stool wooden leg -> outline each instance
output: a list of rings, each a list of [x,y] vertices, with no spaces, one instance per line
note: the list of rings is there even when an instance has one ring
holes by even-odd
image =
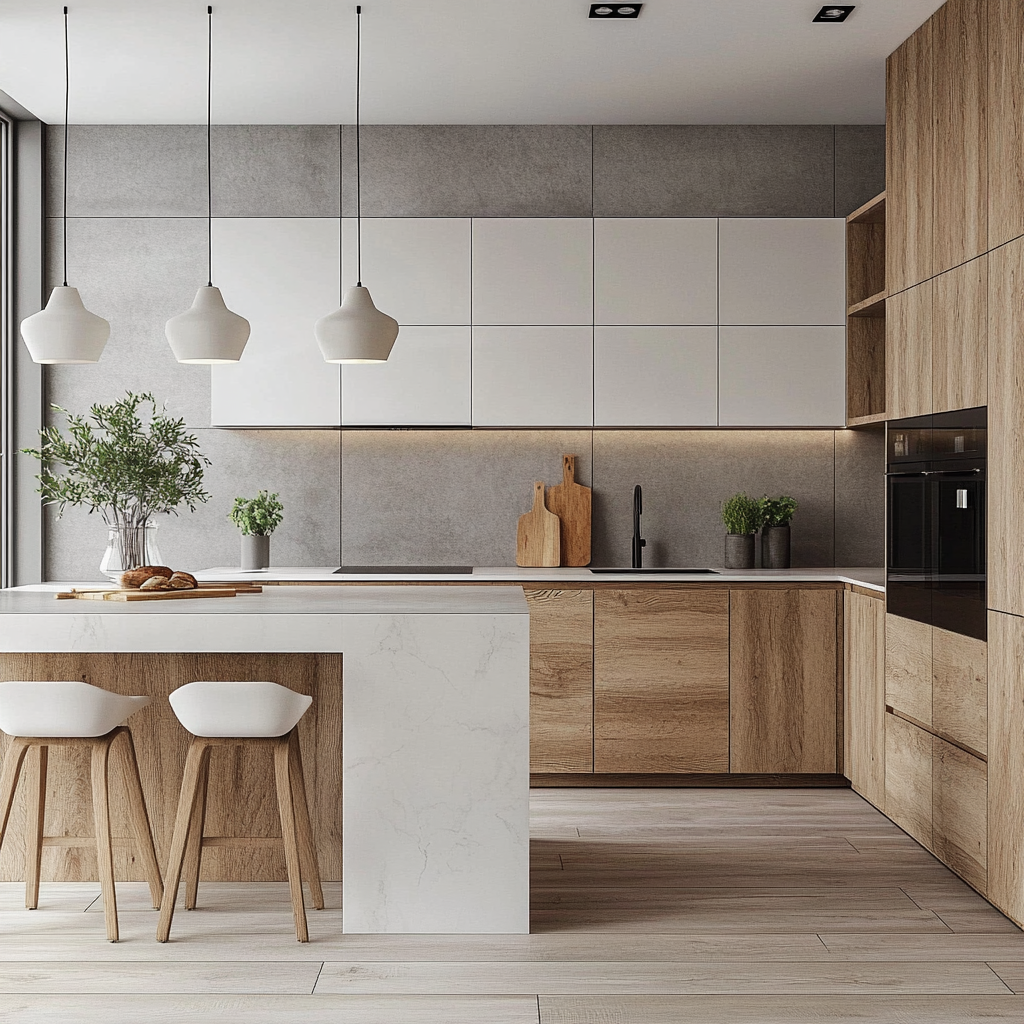
[[[109,810],[109,757],[112,735],[93,740],[92,749],[91,770],[97,855],[108,941],[119,941]]]
[[[185,910],[192,910],[196,906],[201,865],[209,775],[209,766],[213,748],[207,747],[204,752],[197,796],[190,825],[189,837],[186,847],[183,871],[185,886]]]
[[[129,729],[120,726],[119,732],[124,734],[123,759],[125,780],[128,793],[129,813],[137,851],[143,865],[148,881],[154,908],[159,908],[162,900],[163,888],[160,871],[155,849],[151,826],[146,806],[133,738]]]
[[[297,727],[291,731],[290,739],[292,787],[296,821],[298,828],[298,847],[303,874],[309,886],[313,905],[316,910],[324,910],[324,900],[319,870],[309,813]]]
[[[25,863],[26,891],[25,904],[27,909],[37,909],[38,905],[42,852],[42,846],[47,779],[48,747],[41,745],[36,745],[29,756],[30,766],[26,828],[26,854]]]
[[[208,747],[204,740],[195,737],[190,746],[187,756],[166,872],[164,890],[156,938],[161,942],[168,941],[184,860],[186,846],[198,792],[204,754]]]
[[[303,900],[302,882],[297,839],[296,822],[290,775],[291,753],[291,734],[278,739],[274,747],[275,775],[283,841],[297,938],[299,942],[308,942],[308,931]]]
[[[18,737],[12,737],[11,742],[5,755],[0,773],[0,847],[5,835],[20,773],[28,748],[26,741]]]

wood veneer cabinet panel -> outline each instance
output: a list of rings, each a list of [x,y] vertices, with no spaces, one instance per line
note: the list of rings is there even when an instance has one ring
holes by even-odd
[[[160,864],[166,862],[190,736],[178,722],[166,698],[173,690],[193,680],[273,680],[314,698],[299,726],[305,781],[322,880],[341,880],[341,800],[342,658],[341,654],[165,653],[127,654],[18,654],[0,653],[0,679],[80,679],[120,694],[150,694],[152,702],[129,719]],[[280,835],[271,750],[224,747],[212,751],[206,835],[238,837],[243,845],[210,847],[202,855],[203,880],[281,881],[287,878],[282,847],[264,841]],[[81,751],[53,748],[50,752],[46,836],[92,836],[90,768]],[[145,880],[129,837],[127,796],[117,780],[111,787],[111,821],[117,879]],[[98,870],[93,849],[44,848],[42,879],[61,881],[96,880]],[[23,792],[0,858],[0,881],[21,879],[23,854]],[[0,755],[9,741],[0,733]]]
[[[588,590],[546,590],[524,589],[530,612],[530,771],[539,773],[593,772],[593,592]]]
[[[885,699],[887,705],[927,727],[932,727],[932,626],[887,613],[885,629]]]
[[[935,731],[983,755],[988,751],[988,710],[987,645],[984,641],[932,627],[932,671],[933,681],[932,724]]]
[[[988,400],[988,344],[988,256],[982,256],[936,277],[933,282],[933,301],[931,319],[932,359],[932,411],[940,412],[986,405]]]
[[[932,735],[891,713],[887,713],[885,727],[885,769],[886,793],[885,814],[928,849],[932,849],[933,832],[932,827],[933,801],[932,784]]]
[[[988,165],[989,169],[988,206],[988,248],[992,249],[1024,233],[1024,6],[1017,0],[987,0],[988,19]]]
[[[933,173],[932,24],[930,19],[887,58],[886,93],[886,285],[890,294],[903,290],[930,277],[933,272]]]
[[[654,587],[634,590],[599,590],[595,592],[594,717],[595,743],[594,770],[600,772],[724,772],[729,770],[729,591],[724,589],[688,590]]]
[[[987,766],[983,761],[936,736],[932,738],[933,793],[933,848],[936,856],[982,893],[987,890],[987,861],[988,801]]]
[[[844,619],[845,669],[844,678],[846,752],[844,760],[845,772],[855,790],[880,809],[884,809],[885,793],[884,731],[885,723],[885,605],[883,601],[847,591],[845,596]]]
[[[788,589],[764,591],[733,591],[730,604],[731,736],[730,771],[735,772],[836,772],[837,763],[837,592]]]
[[[1024,616],[1024,513],[1020,497],[1024,491],[1024,348],[1020,340],[1024,333],[1024,240],[1018,238],[989,254],[989,321],[988,344],[989,379],[988,424],[988,607]]]
[[[886,411],[889,419],[895,419],[926,414],[932,412],[932,329],[933,281],[928,281],[889,297],[886,304]]]
[[[988,249],[988,197],[987,116],[988,93],[987,6],[986,0],[948,0],[931,19],[933,71],[932,82],[934,125],[934,168],[933,273],[939,273],[980,255]]]
[[[991,611],[988,617],[989,675],[988,822],[988,898],[1001,910],[1019,924],[1024,923],[1024,754],[1024,619]]]

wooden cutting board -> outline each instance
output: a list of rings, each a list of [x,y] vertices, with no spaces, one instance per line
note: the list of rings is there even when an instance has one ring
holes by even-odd
[[[563,455],[563,482],[548,489],[547,506],[560,519],[560,565],[565,566],[589,566],[591,554],[592,489],[575,482],[575,455]]]
[[[237,597],[240,591],[231,587],[203,587],[189,590],[145,591],[138,589],[112,590],[72,590],[65,592],[58,592],[55,596],[57,600],[67,600],[71,599],[116,602],[131,602],[178,599],[216,598]]]
[[[520,567],[555,567],[559,565],[560,553],[560,523],[558,517],[546,509],[544,493],[545,486],[542,480],[534,483],[534,503],[531,511],[521,516],[518,521],[516,563]]]

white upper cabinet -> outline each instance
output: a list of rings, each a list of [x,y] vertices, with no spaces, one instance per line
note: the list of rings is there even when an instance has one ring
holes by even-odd
[[[720,323],[724,325],[844,325],[846,308],[845,257],[845,221],[839,218],[824,219],[724,219],[720,221]]]
[[[715,325],[718,321],[718,221],[714,219],[625,218],[594,220],[595,325]]]
[[[396,319],[401,326],[468,326],[471,322],[471,221],[467,218],[363,218],[362,223],[362,279],[378,308]],[[347,218],[343,223],[344,254],[343,259],[344,285],[354,285],[357,280],[356,221]]]
[[[340,424],[340,367],[325,363],[314,336],[314,321],[339,307],[339,227],[337,219],[254,218],[250,219],[218,219],[213,222],[213,279],[230,309],[249,320],[252,332],[239,364],[211,366],[211,423],[215,426],[252,427],[332,427]]]
[[[496,218],[473,220],[473,321],[474,325],[591,325],[593,321],[593,221],[589,219],[546,218],[503,219]]]
[[[402,326],[387,363],[375,365],[346,365],[342,367],[342,424],[348,426],[468,426],[471,422],[471,372],[472,356],[471,329],[467,327],[440,327]]]
[[[594,421],[596,426],[625,427],[715,426],[718,421],[718,328],[711,327],[596,327],[594,342]]]
[[[473,425],[480,426],[523,427],[589,427],[593,425],[593,327],[473,327]]]
[[[845,425],[845,327],[726,327],[719,329],[720,380],[719,384],[720,422],[722,426],[840,427]]]

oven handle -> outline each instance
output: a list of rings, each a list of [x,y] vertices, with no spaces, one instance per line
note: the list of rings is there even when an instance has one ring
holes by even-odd
[[[885,477],[900,477],[904,478],[923,477],[938,475],[945,475],[950,476],[974,474],[980,474],[984,472],[981,468],[974,468],[969,470],[951,470],[921,471],[909,473],[901,472],[886,472]]]

